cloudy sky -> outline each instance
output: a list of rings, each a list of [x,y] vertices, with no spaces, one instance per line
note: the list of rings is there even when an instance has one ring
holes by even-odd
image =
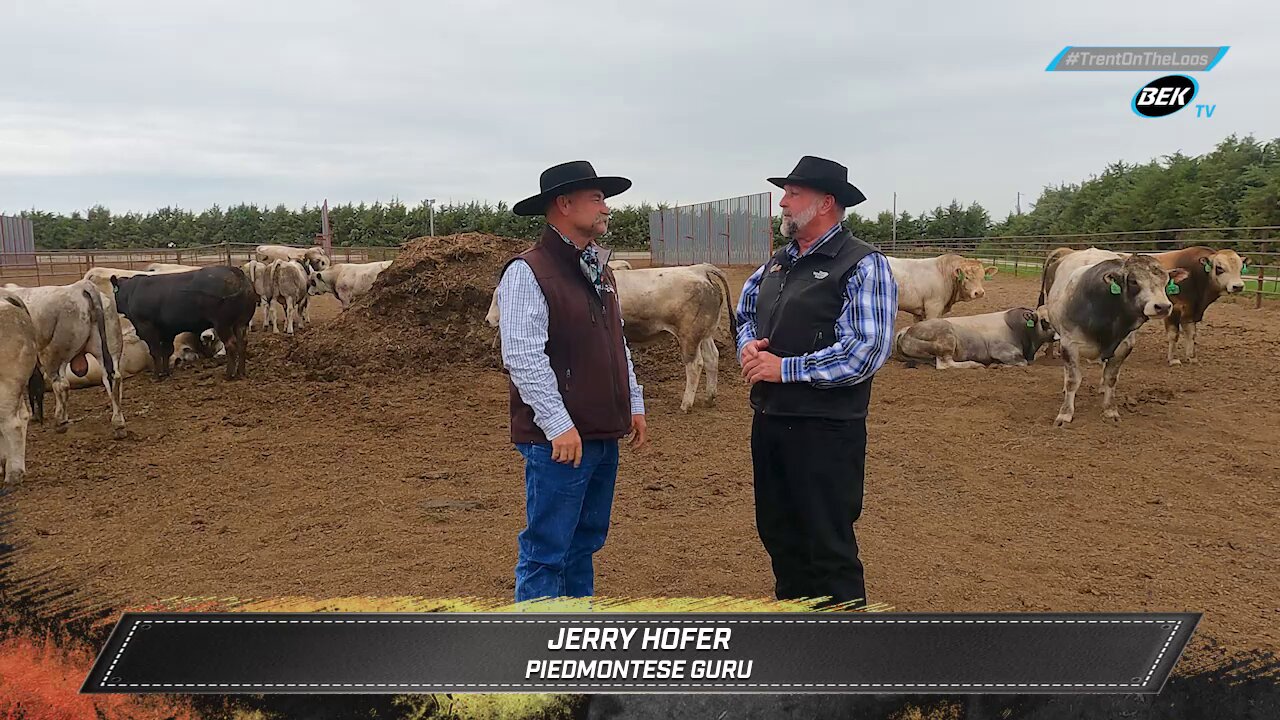
[[[687,203],[771,190],[764,177],[786,174],[802,154],[839,159],[865,194],[864,216],[889,208],[896,190],[899,208],[916,213],[955,199],[981,202],[999,220],[1022,191],[1025,210],[1045,185],[1084,179],[1115,159],[1138,162],[1176,151],[1202,154],[1230,132],[1280,138],[1280,96],[1273,78],[1280,56],[1275,1],[1014,3],[895,3],[558,0],[552,3],[433,0],[422,2],[61,2],[4,0],[0,63],[0,213],[35,208],[65,212],[101,203],[117,211],[249,202],[290,205],[388,200],[515,201],[536,191],[540,170],[567,159],[590,159],[601,173],[627,175],[635,186],[615,201]],[[1222,63],[1199,79],[1199,101],[1218,105],[1212,119],[1198,120],[1189,109],[1164,119],[1138,119],[1127,106],[1137,88],[1158,74],[1145,72],[1047,73],[1044,67],[1066,45],[1231,45]]]

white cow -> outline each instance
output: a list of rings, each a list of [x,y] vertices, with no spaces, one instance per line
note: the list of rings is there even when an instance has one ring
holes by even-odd
[[[295,323],[305,326],[299,315],[300,306],[307,297],[309,274],[304,264],[300,261],[288,260],[274,260],[268,267],[274,300],[285,308],[286,324],[286,334],[293,335]],[[278,332],[273,316],[273,332]]]
[[[613,268],[615,270],[631,270],[633,269],[630,263],[625,260],[612,260],[607,263],[609,267]]]
[[[1044,307],[1037,310],[1017,307],[1002,311],[976,315],[932,319],[919,322],[896,332],[894,345],[895,353],[912,366],[915,361],[933,361],[937,369],[998,367],[1002,365],[1025,366],[1032,362],[1041,346],[1055,337]]]
[[[727,278],[722,270],[713,265],[704,263],[699,265],[640,269],[614,273],[623,316],[624,333],[631,347],[655,342],[666,333],[676,337],[686,369],[686,385],[679,410],[686,413],[692,407],[702,372],[707,372],[707,400],[713,404],[718,391],[718,349],[713,341],[722,307],[728,312],[732,339],[736,339],[737,330]],[[485,320],[492,327],[499,327],[500,317],[496,288]]]
[[[321,295],[327,293],[333,293],[341,303],[343,310],[349,308],[352,302],[369,291],[380,273],[391,265],[392,260],[363,263],[338,263],[327,269],[312,273],[309,279],[308,291],[309,295]]]
[[[35,399],[35,394],[43,395],[42,377],[38,363],[39,343],[34,322],[24,302],[15,295],[0,290],[0,463],[3,467],[5,485],[21,483],[26,470],[25,457],[27,428],[32,414],[31,402]]]
[[[265,331],[269,317],[274,332],[277,331],[274,289],[268,265],[255,259],[242,264],[241,268],[249,279],[260,299],[259,304],[262,309],[262,329]],[[250,330],[254,324],[251,317]]]
[[[316,246],[304,248],[300,248],[281,245],[260,245],[255,248],[255,259],[268,264],[275,260],[295,260],[308,265],[310,270],[315,271],[326,269],[332,265],[332,261],[324,252],[323,248]]]
[[[196,266],[181,264],[154,262],[147,265],[145,269],[152,272],[186,272],[201,269],[201,266]]]
[[[984,267],[979,260],[966,258],[957,254],[945,254],[935,257],[919,259],[887,257],[898,291],[898,310],[912,314],[918,321],[939,318],[946,314],[955,303],[977,299],[986,295],[982,282],[998,273],[997,266]]]
[[[255,250],[255,259],[268,265],[275,260],[295,260],[302,263],[309,273],[329,268],[333,262],[324,252],[322,248],[315,246],[304,248],[299,248],[281,245],[258,245]],[[309,324],[311,319],[309,312],[309,297],[304,293],[301,303],[301,315],[305,323]]]
[[[40,343],[40,365],[45,375],[46,384],[53,387],[58,432],[65,432],[70,423],[68,406],[69,372],[82,376],[88,369],[86,355],[94,355],[107,370],[102,381],[111,403],[113,434],[117,439],[127,436],[122,408],[122,379],[119,368],[123,345],[122,331],[113,295],[100,292],[94,283],[83,279],[69,285],[22,288],[12,284],[5,285],[7,290],[22,299],[31,313]]]

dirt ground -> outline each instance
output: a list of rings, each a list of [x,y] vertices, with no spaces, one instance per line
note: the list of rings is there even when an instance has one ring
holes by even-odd
[[[227,383],[215,362],[156,384],[148,375],[126,380],[124,398],[130,438],[111,440],[108,407],[99,389],[74,391],[70,432],[31,427],[26,483],[2,501],[13,512],[10,541],[19,545],[9,579],[50,593],[49,608],[70,603],[119,607],[172,597],[265,598],[280,596],[463,596],[509,599],[524,508],[520,458],[507,440],[506,376],[495,370],[454,369],[316,381],[284,357],[294,337],[250,335],[249,381]],[[1098,366],[1089,368],[1070,428],[1051,427],[1062,395],[1060,362],[1042,357],[1031,368],[939,371],[890,363],[874,381],[865,508],[857,527],[871,599],[902,611],[1205,611],[1199,633],[1235,648],[1280,648],[1280,547],[1276,534],[1280,489],[1280,375],[1280,305],[1254,310],[1250,299],[1221,300],[1211,308],[1199,338],[1199,365],[1170,368],[1163,363],[1163,330],[1149,323],[1120,378],[1121,422],[1101,418]],[[690,415],[677,412],[683,380],[645,382],[652,446],[637,453],[624,447],[610,538],[597,563],[598,595],[770,597],[773,578],[754,528],[747,394],[731,354],[725,354],[718,404],[708,408],[702,392]],[[1036,280],[1001,275],[989,282],[986,299],[956,306],[956,315],[1035,303]],[[336,316],[337,304],[326,296],[312,306],[317,326]],[[731,270],[735,294],[748,270]]]

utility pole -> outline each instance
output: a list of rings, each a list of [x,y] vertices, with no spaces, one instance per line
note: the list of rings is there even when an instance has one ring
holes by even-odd
[[[429,234],[434,238],[434,205],[436,201],[435,199],[427,199],[426,202],[429,208],[430,224]]]
[[[896,190],[893,194],[892,229],[892,238],[891,245],[896,251],[896,222],[897,218],[896,207]]]
[[[1016,214],[1021,216],[1020,198],[1021,194],[1020,191],[1017,193]]]

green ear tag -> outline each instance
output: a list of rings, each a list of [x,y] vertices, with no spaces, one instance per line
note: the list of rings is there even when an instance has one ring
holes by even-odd
[[[1033,319],[1029,319],[1025,321],[1028,328],[1035,328],[1035,322]]]
[[[963,270],[959,270],[959,278],[962,282],[963,281],[967,278],[965,278],[965,274]]]
[[[1166,287],[1166,295],[1175,295],[1179,293],[1180,289],[1178,285],[1170,279]]]
[[[1110,291],[1112,295],[1117,295],[1121,294],[1122,290],[1119,284],[1112,280],[1110,286]]]
[[[1247,273],[1249,268],[1248,263],[1246,262],[1245,261],[1242,265],[1241,273]]]
[[[1206,258],[1202,260],[1203,269],[1207,273],[1211,273],[1213,268],[1211,261]]]

